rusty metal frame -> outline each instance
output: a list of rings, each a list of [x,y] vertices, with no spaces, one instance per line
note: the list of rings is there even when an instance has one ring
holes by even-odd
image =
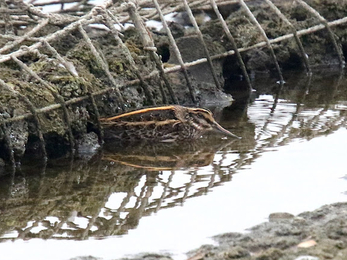
[[[177,104],[178,101],[166,74],[182,70],[187,83],[187,89],[193,102],[196,102],[195,90],[190,81],[188,73],[190,67],[207,62],[209,66],[217,88],[221,88],[220,84],[213,66],[213,60],[224,58],[231,55],[236,55],[240,66],[251,90],[251,82],[240,53],[253,49],[267,47],[270,52],[281,82],[284,82],[281,70],[271,44],[294,38],[298,46],[298,50],[307,71],[311,71],[309,62],[299,37],[326,29],[333,44],[339,60],[340,66],[343,67],[345,63],[341,48],[331,29],[335,26],[347,24],[347,16],[333,21],[328,21],[313,8],[302,0],[295,0],[299,5],[319,20],[319,24],[306,29],[297,30],[271,0],[264,0],[275,14],[287,24],[290,29],[289,33],[273,39],[269,39],[261,25],[253,15],[248,6],[249,1],[239,0],[224,1],[220,0],[203,0],[193,1],[183,0],[171,2],[154,0],[139,1],[135,4],[129,0],[124,4],[115,3],[111,0],[107,0],[100,6],[94,8],[81,17],[62,14],[46,14],[36,7],[20,1],[15,13],[11,8],[2,18],[13,26],[17,25],[15,17],[30,17],[34,15],[38,18],[35,26],[21,37],[16,36],[11,34],[11,28],[7,27],[8,34],[0,36],[4,39],[8,39],[8,43],[0,48],[0,64],[10,60],[17,63],[21,68],[38,81],[55,96],[56,103],[40,108],[36,108],[29,99],[25,99],[19,91],[13,92],[5,82],[0,82],[0,91],[9,91],[18,96],[20,100],[26,104],[30,112],[0,121],[0,125],[4,128],[9,123],[33,117],[41,143],[42,151],[46,155],[43,136],[39,121],[38,114],[62,108],[72,153],[74,145],[74,137],[72,133],[70,119],[67,106],[89,99],[97,119],[97,124],[100,131],[100,137],[102,141],[102,130],[99,121],[99,112],[94,99],[96,97],[112,91],[116,91],[119,104],[125,110],[122,90],[133,85],[140,84],[144,90],[147,98],[152,104],[156,104],[146,80],[160,76],[171,97],[172,102]],[[59,60],[70,74],[76,76],[62,56],[49,44],[77,30],[80,32],[95,56],[96,60],[102,68],[110,81],[112,86],[96,92],[87,91],[85,96],[65,100],[55,91],[50,82],[43,80],[19,58],[31,52],[36,52],[43,47],[48,47],[53,57]],[[120,24],[131,20],[142,37],[144,50],[146,50],[154,63],[157,70],[149,75],[142,76],[130,54],[128,59],[137,75],[137,79],[126,82],[119,87],[108,69],[108,65],[102,59],[83,27],[95,23],[104,23],[111,31],[118,43],[123,44],[112,22]],[[195,30],[204,48],[206,56],[195,61],[184,63],[171,32],[164,19],[164,15],[174,11],[183,11],[187,12]],[[227,4],[240,4],[249,17],[259,30],[264,40],[253,45],[241,48],[237,47],[228,27],[219,12],[218,7]],[[233,46],[233,50],[213,55],[209,54],[201,32],[192,12],[192,8],[205,8],[212,7],[222,25],[224,32]],[[164,69],[156,51],[156,47],[147,28],[144,26],[143,19],[160,17],[169,38],[170,43],[179,61],[179,65]],[[65,24],[64,28],[53,33],[42,37],[33,37],[37,32],[41,32],[49,24]],[[164,90],[161,86],[162,104],[167,102]],[[21,45],[26,40],[34,43],[22,49]],[[12,52],[4,54],[13,48]],[[18,16],[12,16],[13,12]],[[9,7],[2,7],[4,10]]]

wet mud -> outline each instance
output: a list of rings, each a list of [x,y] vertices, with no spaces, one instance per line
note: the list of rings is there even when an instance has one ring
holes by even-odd
[[[326,205],[314,211],[308,212],[304,212],[295,216],[289,213],[281,212],[273,213],[269,215],[268,221],[252,227],[244,233],[227,233],[218,235],[213,238],[217,245],[204,245],[187,253],[187,260],[228,260],[232,259],[249,260],[323,260],[327,259],[342,260],[347,258],[347,203],[335,203],[337,204]],[[154,253],[144,253],[139,255],[121,259],[136,260],[161,260],[174,259],[169,255],[165,255]]]
[[[304,212],[296,216],[286,213],[274,213],[269,215],[269,221],[250,228],[246,234],[228,233],[219,235],[213,238],[218,242],[219,246],[208,249],[210,246],[204,246],[194,252],[195,255],[205,253],[204,259],[248,259],[267,260],[276,259],[280,260],[299,259],[344,259],[347,255],[347,239],[346,235],[347,221],[346,215],[347,203],[336,203],[338,204],[327,205],[311,212]]]

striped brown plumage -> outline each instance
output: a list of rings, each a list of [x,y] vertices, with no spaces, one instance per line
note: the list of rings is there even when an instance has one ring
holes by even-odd
[[[211,112],[205,109],[199,108],[192,108],[175,105],[169,106],[147,108],[126,113],[113,117],[101,119],[101,123],[104,129],[105,140],[134,141],[138,141],[142,140],[162,142],[173,142],[190,139],[196,139],[207,132],[218,132],[227,136],[238,137],[222,127],[215,120]]]

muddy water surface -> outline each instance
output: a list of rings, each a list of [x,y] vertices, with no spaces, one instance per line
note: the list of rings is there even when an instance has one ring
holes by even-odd
[[[313,210],[325,204],[347,200],[347,132],[346,128],[347,112],[347,82],[343,75],[336,72],[316,72],[311,78],[304,75],[290,75],[286,77],[286,84],[281,88],[273,79],[255,79],[254,86],[257,90],[251,100],[238,99],[232,106],[227,108],[215,107],[211,108],[221,125],[243,138],[241,140],[227,139],[216,136],[207,137],[193,143],[167,146],[162,145],[129,147],[120,148],[113,144],[100,151],[83,152],[74,160],[61,159],[49,161],[48,165],[38,165],[33,162],[24,162],[14,173],[9,169],[3,169],[0,191],[0,245],[1,259],[70,259],[80,256],[91,256],[103,259],[114,259],[143,252],[171,253],[175,259],[186,259],[184,253],[205,243],[215,243],[209,238],[220,233],[235,231],[244,233],[247,228],[266,220],[270,213],[280,211],[295,214],[308,210]]]

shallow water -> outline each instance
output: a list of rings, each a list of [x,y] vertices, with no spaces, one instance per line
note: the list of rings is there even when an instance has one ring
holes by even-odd
[[[186,259],[184,253],[205,243],[213,243],[212,236],[231,231],[245,232],[247,228],[266,220],[270,213],[281,211],[297,214],[303,211],[315,209],[324,204],[347,200],[347,132],[346,128],[347,112],[347,83],[344,76],[334,71],[314,72],[312,78],[302,75],[286,75],[286,83],[282,88],[272,79],[256,79],[254,83],[257,91],[250,101],[239,99],[230,107],[224,109],[219,107],[211,108],[221,125],[243,138],[239,140],[211,136],[193,143],[167,147],[162,145],[120,148],[112,146],[102,151],[81,154],[74,161],[63,159],[51,161],[46,166],[24,163],[14,174],[4,172],[0,183],[1,237],[0,250],[3,259],[70,259],[74,257],[90,255],[104,259],[113,259],[142,252],[167,252],[177,259]]]

